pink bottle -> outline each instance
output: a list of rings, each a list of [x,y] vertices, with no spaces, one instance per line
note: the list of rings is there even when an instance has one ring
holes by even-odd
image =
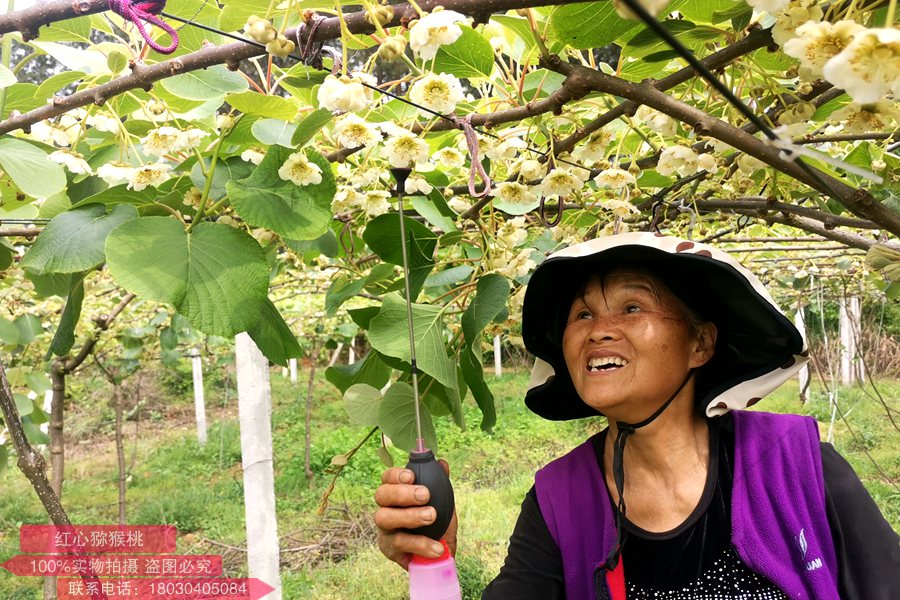
[[[451,555],[446,540],[440,540],[444,547],[444,553],[440,558],[434,559],[413,555],[409,565],[409,576],[410,600],[461,600],[461,592],[454,559]]]

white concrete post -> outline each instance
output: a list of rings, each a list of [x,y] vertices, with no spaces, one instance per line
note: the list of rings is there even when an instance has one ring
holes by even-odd
[[[45,414],[49,416],[51,411],[52,403],[53,392],[52,388],[46,391],[45,394],[43,404],[43,410]],[[49,417],[48,421],[40,425],[40,429],[43,433],[48,434],[49,428]]]
[[[270,600],[281,600],[280,555],[276,512],[271,424],[271,392],[268,362],[247,333],[240,333],[235,338],[235,347],[243,476],[249,576],[258,579],[275,588]]]
[[[291,383],[296,384],[298,375],[297,374],[297,358],[290,358],[289,363],[290,379]]]
[[[808,388],[810,377],[809,367],[807,362],[800,370],[798,374],[799,378],[799,389],[800,401],[805,404],[808,400]],[[794,323],[798,330],[805,335],[805,324],[804,309],[802,305],[798,303],[794,318]]]
[[[857,381],[862,381],[865,375],[862,361],[860,356],[859,341],[861,334],[861,314],[859,298],[855,296],[841,298],[839,302],[841,353],[841,380],[843,385],[850,385]]]
[[[352,341],[348,346],[348,364],[350,365],[354,364],[356,360],[354,347]]]
[[[190,355],[192,361],[193,381],[195,412],[198,442],[201,446],[206,444],[207,438],[207,428],[205,410],[204,387],[203,382],[202,359],[198,350],[192,348]]]
[[[494,360],[494,365],[495,377],[501,377],[502,375],[501,344],[501,340],[499,335],[495,335],[493,340]]]
[[[328,367],[332,367],[337,361],[342,350],[344,346],[344,342],[339,342],[336,349],[332,355],[328,364]]]

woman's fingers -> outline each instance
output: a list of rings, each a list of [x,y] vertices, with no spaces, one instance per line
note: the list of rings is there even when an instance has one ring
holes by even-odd
[[[382,472],[382,483],[387,484],[410,484],[414,482],[415,475],[411,470],[400,467],[393,467]]]
[[[430,524],[435,520],[436,516],[435,509],[431,507],[413,508],[388,508],[384,507],[378,509],[375,514],[375,523],[378,528],[387,532],[399,529],[413,529]]]
[[[399,531],[392,533],[379,532],[378,539],[378,547],[385,556],[404,567],[408,567],[410,553],[429,558],[439,558],[443,553],[444,549],[442,544],[425,536],[410,534],[406,532]]]
[[[375,495],[375,500],[378,505],[382,507],[399,507],[420,506],[426,504],[430,497],[430,493],[427,487],[423,486],[394,484],[383,484],[377,488]]]

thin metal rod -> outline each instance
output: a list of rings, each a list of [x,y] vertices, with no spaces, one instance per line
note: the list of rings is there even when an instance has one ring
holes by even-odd
[[[395,179],[397,183],[398,209],[400,222],[401,250],[404,275],[404,285],[405,291],[409,338],[411,371],[414,397],[416,436],[416,450],[422,453],[425,449],[424,440],[422,434],[420,402],[417,376],[418,372],[415,350],[415,341],[411,291],[410,284],[410,272],[408,260],[407,242],[403,204],[404,198],[404,181],[407,177],[400,177],[395,173]]]

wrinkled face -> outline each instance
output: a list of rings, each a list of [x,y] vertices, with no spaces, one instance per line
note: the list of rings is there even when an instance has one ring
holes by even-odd
[[[563,352],[575,389],[584,402],[609,417],[632,422],[646,418],[674,393],[691,368],[703,365],[711,358],[715,341],[715,326],[707,323],[693,328],[680,303],[666,287],[649,273],[635,270],[619,270],[609,273],[602,281],[594,277],[572,303],[563,336]],[[693,393],[689,383],[685,393]]]

